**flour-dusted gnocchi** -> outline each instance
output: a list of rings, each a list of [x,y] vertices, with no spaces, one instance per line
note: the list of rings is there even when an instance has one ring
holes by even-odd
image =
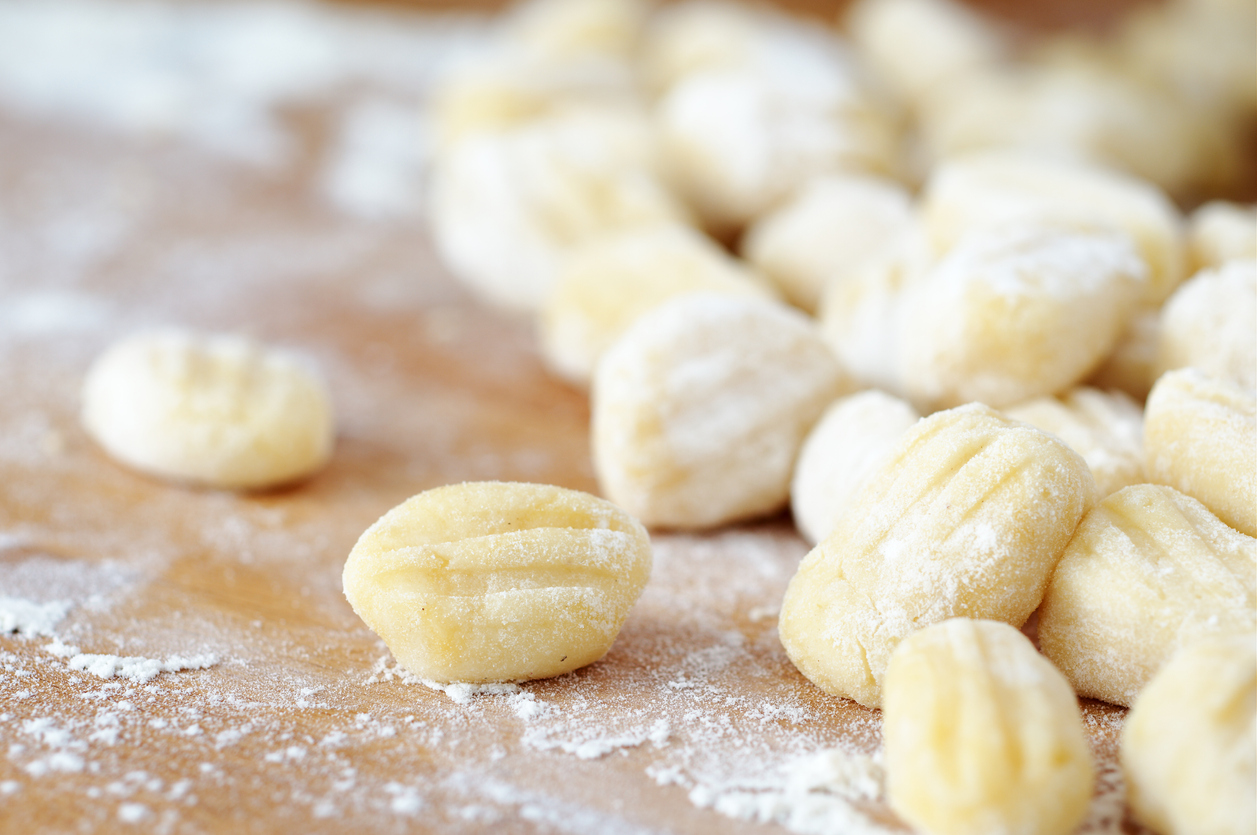
[[[1203,503],[1224,522],[1249,536],[1257,536],[1257,428],[1257,393],[1224,380],[1211,379],[1193,368],[1166,373],[1156,383],[1146,405],[1144,435],[1145,469],[1150,481],[1171,486]]]
[[[1225,201],[1210,201],[1191,214],[1188,227],[1188,240],[1192,263],[1196,270],[1219,267],[1228,261],[1238,259],[1257,259],[1257,205],[1242,205]]]
[[[452,485],[423,492],[389,511],[362,535],[347,558],[343,574],[344,591],[356,613],[383,639],[400,664],[412,673],[437,682],[517,681],[557,676],[599,660],[607,652],[650,576],[652,559],[648,534],[636,520],[609,502],[581,492],[546,485],[488,482]]]
[[[721,233],[737,230],[774,207],[816,176],[837,171],[888,173],[895,168],[896,140],[891,124],[846,62],[836,44],[801,46],[797,53],[775,52],[750,64],[711,68],[689,73],[673,84],[657,105],[656,118],[661,161],[668,179],[709,228]],[[804,38],[806,44],[818,38]]]
[[[791,200],[760,219],[748,230],[741,246],[745,257],[780,288],[787,301],[808,312],[816,311],[827,283],[846,280],[872,258],[878,257],[895,245],[914,223],[911,197],[903,186],[887,178],[850,174],[833,174],[813,179]]]
[[[1161,310],[1159,306],[1141,305],[1132,315],[1123,334],[1108,357],[1097,367],[1088,380],[1089,385],[1101,389],[1122,391],[1138,402],[1145,401],[1158,375],[1157,368],[1160,334]]]
[[[788,655],[801,672],[825,691],[875,708],[881,704],[883,677],[890,654],[904,638],[921,628],[956,616],[995,619],[1020,627],[1040,603],[1049,578],[1078,521],[1093,502],[1095,485],[1085,462],[1061,441],[1031,427],[1010,421],[987,406],[974,404],[931,415],[907,431],[880,471],[850,503],[828,537],[807,555],[787,588],[779,622],[779,635]]]
[[[1128,713],[1122,732],[1120,752],[1130,806],[1139,822],[1159,833],[1208,833],[1212,835],[1248,835],[1257,829],[1257,643],[1251,629],[1247,634],[1204,640],[1180,649],[1148,684]]]
[[[828,404],[853,386],[806,316],[779,304],[724,295],[694,294],[669,301],[638,319],[603,357],[596,370],[591,394],[594,465],[604,494],[652,527],[704,528],[776,511],[786,505],[792,468],[804,436]]]
[[[590,55],[609,56],[627,60],[636,52],[651,7],[647,0],[528,0],[515,6],[502,22],[502,35],[509,45],[557,60],[585,57]]]
[[[667,192],[655,177],[649,131],[643,118],[630,112],[598,109],[568,112],[498,132],[478,134],[460,142],[435,160],[431,198],[434,242],[448,266],[487,299],[504,307],[532,312],[544,306],[560,271],[563,258],[573,248],[605,232],[688,220],[688,213]]]
[[[85,379],[82,396],[82,422],[87,432],[114,458],[133,468],[175,481],[229,489],[261,489],[296,481],[322,468],[331,456],[334,439],[334,420],[329,395],[321,378],[309,365],[289,353],[265,347],[243,337],[227,335],[208,336],[180,329],[167,329],[133,335],[114,344],[94,362]]]
[[[902,642],[891,656],[885,678],[884,725],[887,792],[891,806],[904,821],[929,835],[985,835],[1002,832],[1023,835],[1066,835],[1075,829],[1087,812],[1093,789],[1094,766],[1079,707],[1068,682],[1018,630],[1002,622],[957,618],[923,628]]]
[[[848,503],[878,470],[906,431],[921,417],[908,403],[878,390],[868,390],[838,399],[828,408],[808,435],[800,451],[791,484],[791,506],[796,526],[803,537],[814,544],[825,539]]]
[[[1064,390],[1081,380],[1108,355],[1125,329],[1146,281],[1146,269],[1125,235],[1034,221],[1021,221],[1013,224],[974,229],[904,296],[900,340],[900,368],[909,399],[925,412],[976,401],[999,407]]]
[[[692,227],[670,224],[603,235],[573,252],[562,267],[556,287],[541,312],[539,330],[543,356],[553,371],[581,386],[588,383],[600,357],[626,328],[645,312],[671,298],[694,292],[722,293],[766,300],[776,298],[770,284]]]
[[[1257,388],[1257,260],[1250,258],[1226,262],[1217,268],[1204,270],[1179,287],[1162,309],[1158,345],[1158,368],[1161,372],[1191,366],[1212,377],[1229,380],[1247,389]]]
[[[861,382],[901,397],[907,395],[901,360],[902,322],[906,299],[912,289],[928,275],[933,263],[932,255],[919,229],[912,229],[879,256],[871,258],[843,280],[829,282],[822,295],[818,312],[818,322],[823,337],[853,376]]]
[[[1124,487],[1146,481],[1143,469],[1142,408],[1129,397],[1120,391],[1108,392],[1086,387],[1078,387],[1056,397],[1037,398],[1003,410],[1006,417],[1026,423],[1061,438],[1087,462],[1096,481],[1099,497],[1103,498]]]
[[[1016,151],[983,151],[941,162],[931,173],[922,197],[922,215],[930,238],[938,251],[947,252],[975,228],[1003,225],[1017,219],[1048,220],[1082,226],[1120,230],[1129,235],[1147,268],[1148,279],[1142,290],[1142,300],[1151,305],[1162,303],[1186,275],[1186,245],[1181,215],[1163,192],[1149,183],[1096,165]]]
[[[999,66],[1003,63],[1009,46],[1006,36],[986,19],[963,4],[949,0],[861,0],[853,5],[848,22],[854,42],[860,53],[896,98],[918,109],[952,85],[962,84],[973,75]]]
[[[1226,526],[1201,503],[1168,487],[1145,484],[1126,488],[1104,499],[1081,523],[1057,565],[1040,610],[1039,637],[1043,652],[1063,671],[1078,694],[1128,706],[1176,649],[1204,636],[1257,630],[1257,541]]]

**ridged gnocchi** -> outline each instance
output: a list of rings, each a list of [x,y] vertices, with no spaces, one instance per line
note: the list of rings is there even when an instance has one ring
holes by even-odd
[[[582,492],[545,485],[489,482],[451,485],[420,493],[385,514],[358,539],[342,571],[344,591],[355,612],[380,636],[404,668],[424,678],[442,683],[512,681],[554,677],[592,663],[605,655],[650,576],[652,559],[649,537],[639,523],[615,505]]]

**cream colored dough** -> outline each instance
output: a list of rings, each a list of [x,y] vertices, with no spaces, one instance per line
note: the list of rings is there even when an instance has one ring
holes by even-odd
[[[1257,393],[1226,381],[1213,379],[1191,368],[1167,373],[1160,378],[1150,394],[1145,411],[1144,446],[1146,471],[1150,481],[1166,484],[1201,501],[1226,524],[1250,536],[1257,536]]]
[[[488,482],[456,484],[423,492],[389,511],[362,535],[347,558],[343,574],[344,591],[355,612],[381,637],[403,667],[422,678],[440,682],[518,681],[557,676],[599,660],[608,651],[649,577],[652,559],[648,535],[636,520],[609,502],[584,493],[546,485]]]
[[[1068,682],[1018,630],[1002,622],[957,618],[924,628],[902,642],[891,657],[886,674],[883,725],[888,798],[897,814],[919,831],[936,835],[1069,835],[1085,817],[1092,794],[1094,766],[1079,707]]]
[[[1141,289],[1143,302],[1160,305],[1186,275],[1186,245],[1182,217],[1166,195],[1150,183],[1095,165],[1012,151],[984,151],[949,160],[933,170],[923,192],[921,212],[930,238],[940,254],[948,251],[975,228],[1006,224],[1015,219],[1047,220],[1074,225],[1119,230],[1129,235],[1148,270],[1148,282]]]
[[[1085,462],[1061,441],[1026,425],[1012,422],[988,407],[975,404],[931,415],[907,431],[876,477],[850,503],[831,534],[804,559],[787,589],[779,621],[779,636],[791,660],[804,675],[828,693],[853,699],[868,707],[880,707],[885,666],[896,646],[917,629],[958,616],[999,620],[1019,627],[1038,606],[1052,572],[1078,522],[1093,501],[1094,483]]]
[[[905,432],[921,417],[908,403],[878,390],[868,390],[836,400],[825,412],[807,437],[800,451],[791,484],[791,506],[796,526],[803,537],[815,545],[828,535],[847,504],[879,469]]]
[[[1197,368],[1212,377],[1228,380],[1246,389],[1257,389],[1257,260],[1249,258],[1230,261],[1216,268],[1204,270],[1180,286],[1162,309],[1158,345],[1158,369],[1160,373],[1189,366]]]
[[[84,381],[82,413],[83,427],[112,457],[136,469],[176,481],[230,489],[261,489],[295,481],[322,468],[331,455],[334,438],[333,413],[325,384],[306,364],[287,353],[264,347],[240,336],[207,336],[174,329],[133,335],[113,345],[94,362]]]
[[[667,302],[639,319],[604,356],[595,373],[591,399],[594,466],[603,492],[650,526],[698,529],[773,512],[786,505],[791,471],[804,436],[830,402],[853,387],[807,318],[781,304],[697,293]]]
[[[1060,438],[1083,457],[1092,471],[1101,498],[1128,486],[1146,481],[1143,469],[1142,409],[1130,397],[1119,391],[1108,392],[1080,386],[1056,397],[1046,397],[1024,402],[1004,410],[1006,417],[1029,424]]]
[[[1122,731],[1120,755],[1130,804],[1138,820],[1155,831],[1169,835],[1251,835],[1257,828],[1257,641],[1251,631],[1246,635],[1197,642],[1178,652],[1148,685],[1128,714]]]
[[[538,329],[544,359],[553,371],[579,385],[587,385],[601,356],[639,316],[669,299],[692,292],[712,292],[768,300],[775,297],[771,285],[694,228],[677,225],[661,225],[602,236],[575,251],[565,262],[556,287],[542,310]]]
[[[808,312],[816,312],[827,283],[845,281],[871,259],[894,247],[913,225],[912,199],[905,187],[889,179],[849,174],[833,174],[811,180],[789,201],[760,219],[748,230],[741,248],[747,260],[773,281],[790,303]]]
[[[1122,335],[1146,280],[1145,268],[1125,236],[1024,219],[1006,226],[975,229],[903,296],[899,358],[902,377],[910,400],[924,412],[976,401],[1000,408],[1037,396],[1055,394],[1079,382],[1107,356]]]
[[[1228,261],[1236,259],[1257,259],[1257,205],[1244,205],[1223,201],[1212,201],[1197,209],[1189,218],[1188,231],[1188,241],[1193,264],[1197,270],[1221,266]]]
[[[458,143],[434,162],[430,214],[435,245],[446,264],[485,299],[503,307],[531,313],[543,308],[557,279],[563,258],[576,247],[606,232],[687,220],[687,212],[664,190],[654,173],[649,129],[641,115],[631,111],[584,109],[530,122],[499,132],[478,134]]]
[[[1129,487],[1108,497],[1083,520],[1056,568],[1040,610],[1039,637],[1042,650],[1065,674],[1080,695],[1128,706],[1176,649],[1204,636],[1257,630],[1257,541],[1224,525],[1199,502],[1168,487],[1146,484]]]

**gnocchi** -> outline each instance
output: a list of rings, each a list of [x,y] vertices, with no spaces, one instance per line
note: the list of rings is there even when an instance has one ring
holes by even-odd
[[[558,676],[594,662],[606,654],[649,577],[652,562],[649,538],[639,522],[611,503],[581,492],[545,485],[487,482],[451,485],[426,491],[395,507],[364,532],[349,555],[343,571],[343,589],[355,612],[382,638],[402,666],[418,676],[441,683],[515,681]]]
[[[322,468],[331,456],[334,440],[334,417],[325,383],[307,364],[292,355],[260,345],[244,337],[227,335],[206,336],[178,328],[136,334],[113,345],[92,364],[83,386],[81,419],[85,429],[112,457],[135,469],[176,481],[227,489],[254,490],[281,485],[307,476]]]
[[[906,432],[877,475],[851,501],[828,537],[809,553],[788,585],[779,620],[780,640],[797,668],[824,691],[873,707],[880,707],[886,663],[899,642],[920,628],[958,616],[1000,620],[1019,627],[1038,606],[1051,574],[1079,520],[1092,503],[1095,486],[1085,462],[1059,439],[1007,419],[985,405],[973,404],[928,416]]]
[[[885,676],[884,733],[888,797],[893,810],[910,825],[932,835],[985,835],[989,833],[1017,833],[1021,835],[1068,835],[1085,817],[1092,794],[1094,767],[1078,704],[1068,682],[1017,629],[1002,622],[957,618],[923,628],[903,641],[892,654]]]
[[[1082,521],[1060,560],[1046,592],[1039,616],[1039,639],[1043,652],[1063,671],[1079,694],[1128,706],[1176,649],[1204,636],[1257,630],[1257,540],[1229,528],[1197,501],[1168,487],[1145,484],[1128,487],[1106,498]]]

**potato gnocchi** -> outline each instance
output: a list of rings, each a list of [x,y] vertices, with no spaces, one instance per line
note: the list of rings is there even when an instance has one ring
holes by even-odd
[[[1145,484],[1128,487],[1108,497],[1082,520],[1064,552],[1047,589],[1039,615],[1039,639],[1043,652],[1061,669],[1079,694],[1129,706],[1175,650],[1204,636],[1257,630],[1257,540],[1229,528],[1197,501],[1168,487]]]
[[[93,363],[83,384],[81,417],[84,428],[111,456],[134,469],[176,481],[226,489],[255,490],[282,485],[308,476],[322,468],[331,456],[334,440],[334,418],[327,387],[309,365],[290,354],[265,347],[241,336],[197,334],[180,328],[136,334],[114,344]]]
[[[355,612],[383,639],[401,665],[418,676],[441,683],[517,681],[557,676],[595,662],[606,654],[649,577],[652,563],[649,537],[638,522],[613,504],[584,493],[546,485],[488,482],[451,485],[420,493],[385,514],[361,536],[348,557],[343,572],[344,591]]]
[[[798,669],[826,692],[851,698],[868,707],[880,706],[886,665],[897,644],[920,628],[958,616],[1000,620],[1020,627],[1039,604],[1052,572],[1079,520],[1094,501],[1095,484],[1084,461],[1060,440],[1023,424],[1013,423],[988,407],[973,404],[926,417],[905,434],[880,471],[849,504],[830,535],[805,558],[787,588],[779,622],[781,642]]]
[[[887,792],[892,808],[910,825],[932,835],[985,835],[992,832],[1024,835],[1068,835],[1085,817],[1092,794],[1094,767],[1078,704],[1068,682],[1017,629],[1002,622],[956,618],[921,629],[902,642],[892,654],[885,677],[884,725]]]
[[[1246,634],[1200,641],[1180,649],[1150,682],[1129,711],[1122,732],[1120,753],[1130,804],[1138,821],[1160,833],[1210,833],[1214,835],[1247,835],[1257,829],[1257,643],[1251,630]]]

